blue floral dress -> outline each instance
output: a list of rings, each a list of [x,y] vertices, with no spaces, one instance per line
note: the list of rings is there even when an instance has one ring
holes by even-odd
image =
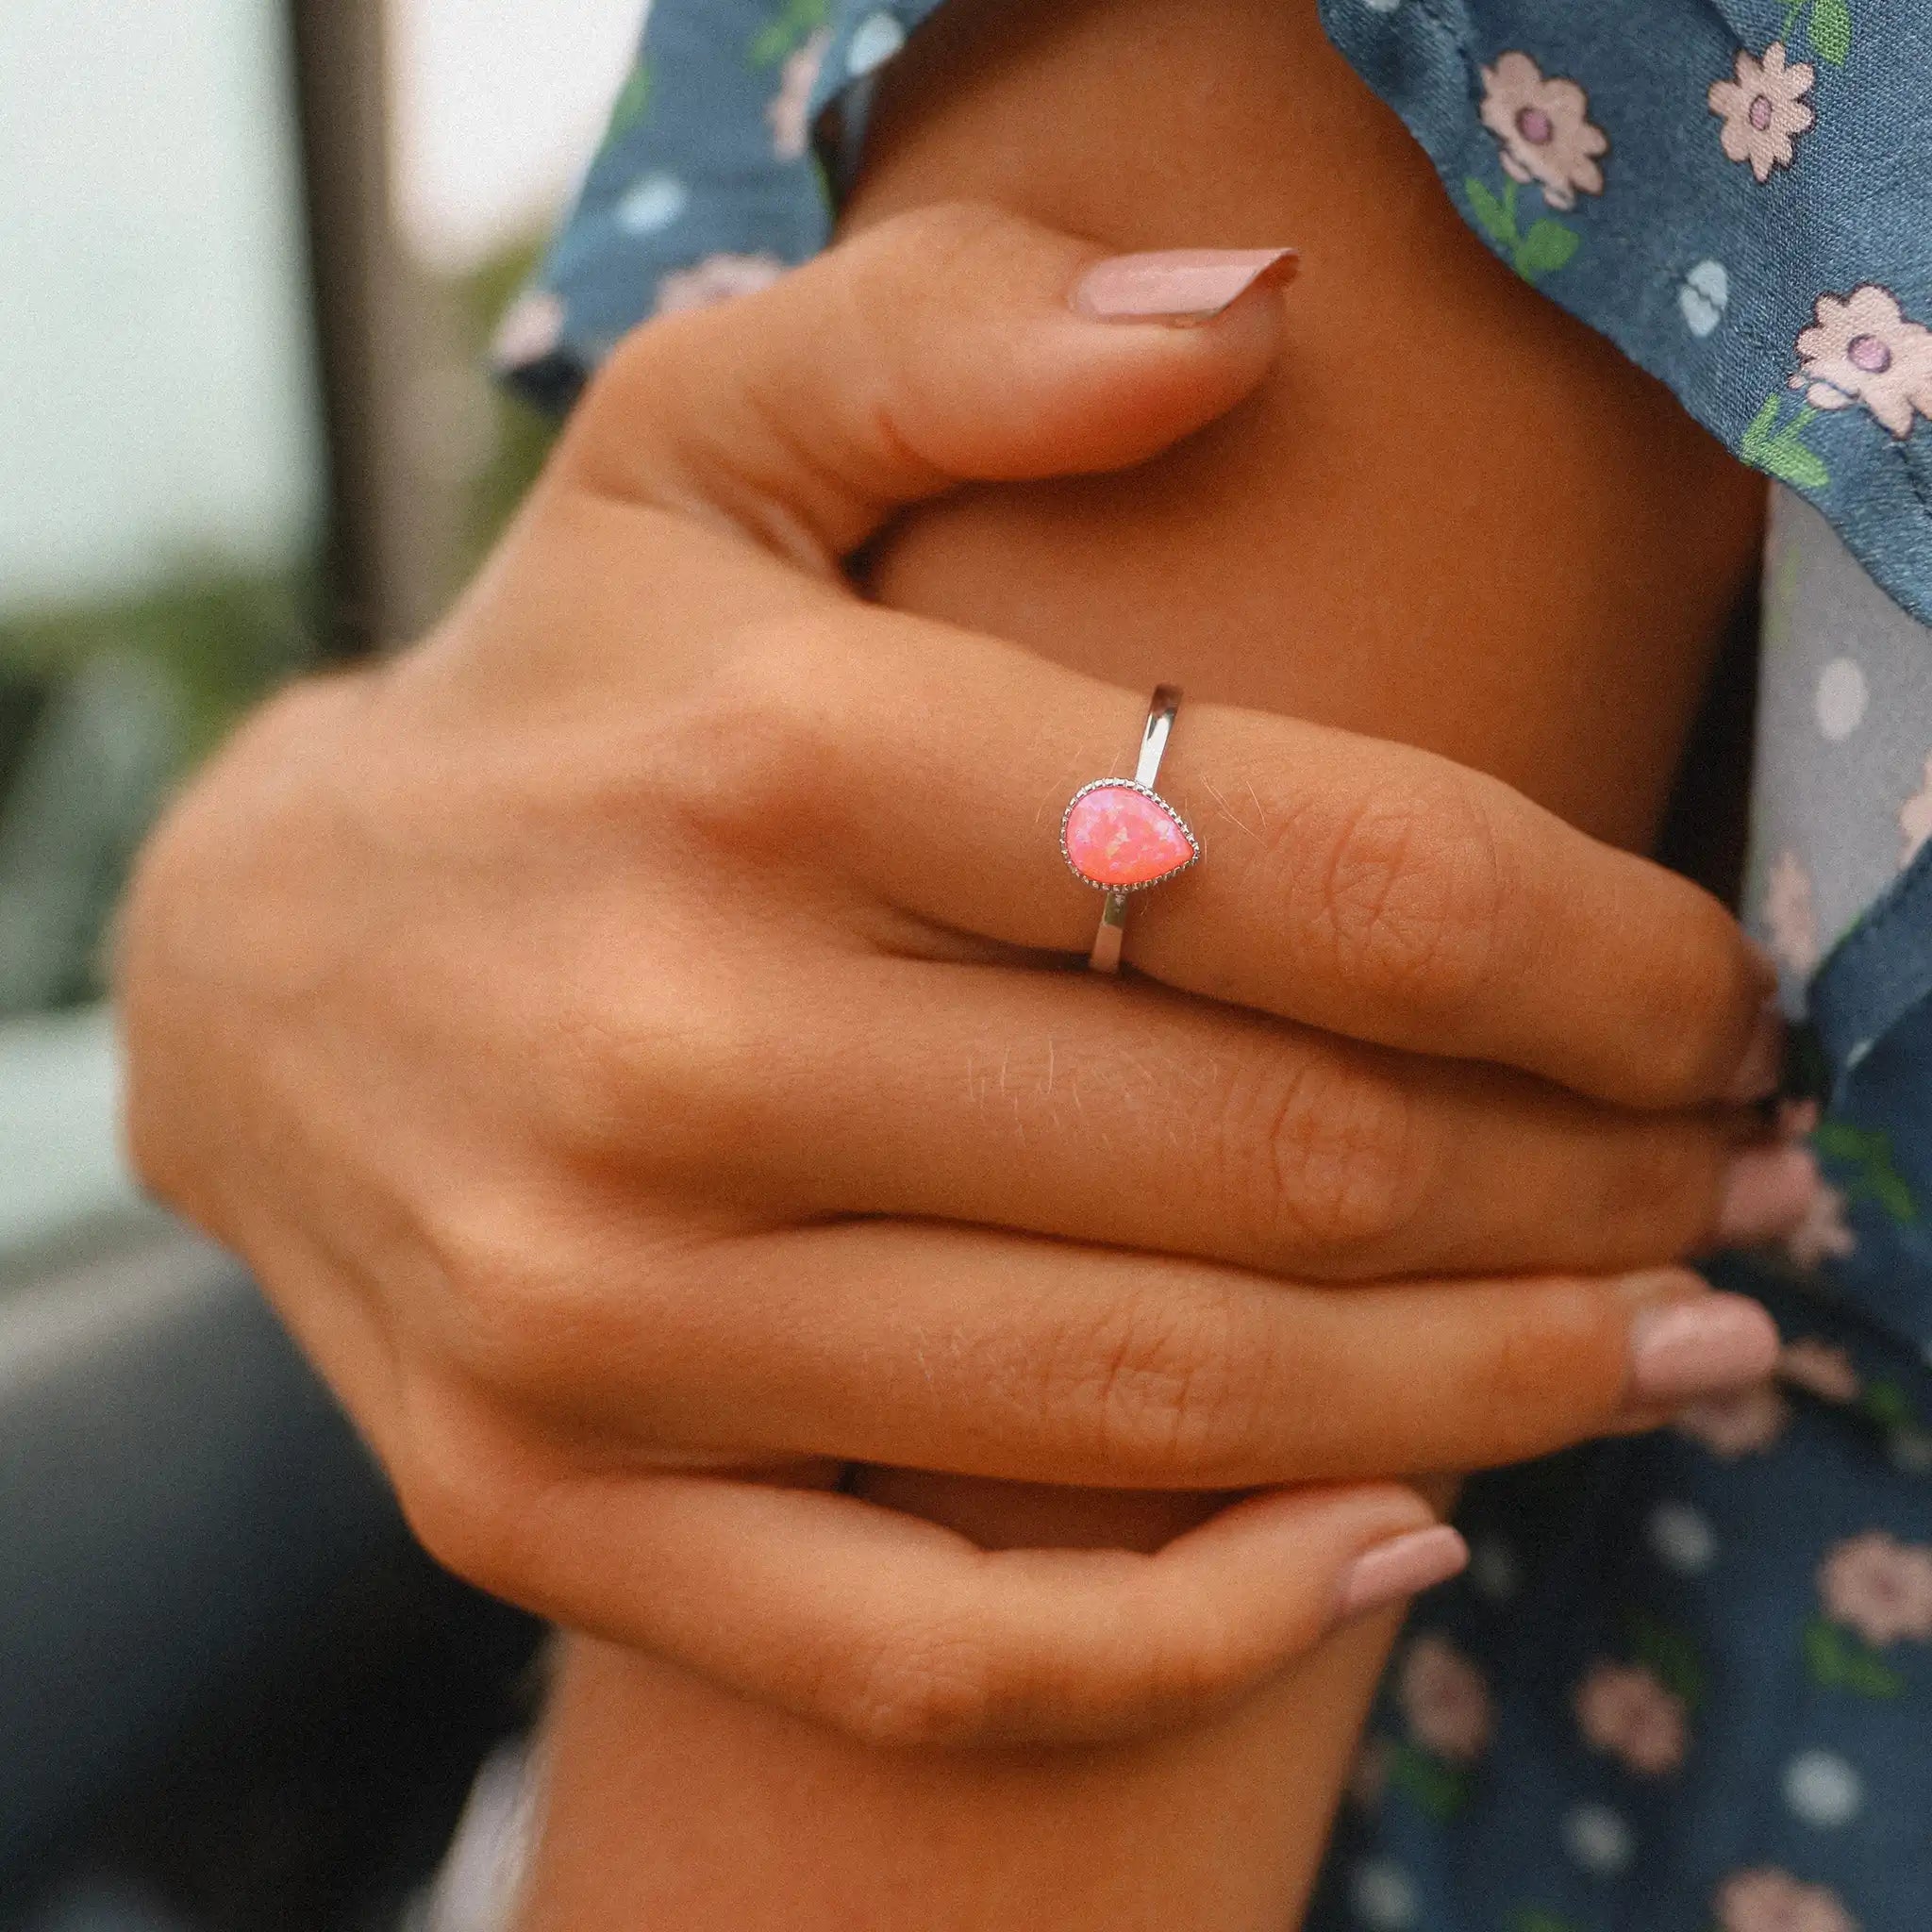
[[[1475,1554],[1467,1576],[1422,1604],[1391,1667],[1308,1925],[1322,1932],[1926,1932],[1932,1925],[1932,45],[1931,0],[1321,0],[1329,35],[1426,148],[1458,210],[1514,271],[1607,335],[1777,488],[1767,558],[1749,918],[1781,962],[1787,1002],[1815,1045],[1815,1099],[1798,1110],[1830,1184],[1812,1221],[1781,1255],[1726,1261],[1715,1271],[1770,1303],[1789,1337],[1779,1385],[1697,1409],[1657,1437],[1597,1446],[1474,1484],[1462,1517]],[[531,394],[562,407],[622,333],[647,316],[758,288],[825,244],[874,75],[942,0],[656,0],[641,57],[568,225],[497,339],[501,366]]]

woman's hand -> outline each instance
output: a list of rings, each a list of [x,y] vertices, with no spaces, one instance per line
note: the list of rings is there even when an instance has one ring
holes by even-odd
[[[1239,403],[1276,350],[1275,305],[1253,292],[1190,327],[1086,315],[1068,302],[1091,251],[989,209],[895,221],[749,300],[640,331],[592,389],[522,519],[461,609],[393,664],[292,691],[242,731],[156,836],[126,913],[123,970],[135,1158],[154,1188],[245,1256],[374,1444],[429,1548],[497,1592],[873,1738],[1093,1736],[1183,1716],[1255,1681],[1312,1643],[1430,1515],[1390,1473],[1482,1466],[1624,1426],[1769,1367],[1769,1322],[1663,1262],[1776,1220],[1785,1173],[1739,1106],[1769,1085],[1768,977],[1720,907],[1682,880],[1587,840],[1499,785],[1417,752],[1208,703],[1186,709],[1162,780],[1205,843],[1205,864],[1134,908],[1124,984],[1073,972],[1098,913],[1057,852],[1059,808],[1083,781],[1122,769],[1146,701],[996,642],[861,605],[840,568],[893,510],[951,483],[1097,471],[1139,460]],[[853,1461],[1066,1485],[1263,1490],[1157,1553],[981,1551],[958,1536],[824,1488]]]

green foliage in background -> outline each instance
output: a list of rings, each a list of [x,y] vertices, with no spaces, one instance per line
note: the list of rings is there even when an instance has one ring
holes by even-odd
[[[99,996],[104,981],[104,937],[128,865],[158,805],[183,771],[207,752],[243,708],[310,658],[317,591],[310,571],[247,574],[211,566],[184,568],[175,583],[141,596],[23,615],[0,623],[0,1017],[85,1002]]]
[[[184,759],[203,755],[243,706],[305,664],[312,655],[320,607],[320,588],[312,567],[257,574],[189,564],[162,590],[124,600],[0,619],[0,674],[12,682],[53,684],[104,653],[141,659],[159,673],[172,695]]]
[[[0,1018],[95,1000],[104,990],[104,939],[132,857],[168,790],[213,746],[245,708],[314,660],[329,627],[325,585],[313,559],[297,558],[279,570],[242,571],[217,561],[186,562],[168,584],[143,594],[0,618]],[[534,479],[556,431],[547,418],[490,384],[483,374],[491,334],[533,264],[534,248],[512,248],[444,290],[456,353],[475,375],[490,425],[486,459],[457,489],[458,554],[448,559],[452,591],[476,569]]]
[[[535,478],[556,436],[554,421],[497,385],[492,385],[493,445],[491,458],[471,485],[461,522],[463,555],[457,560],[465,580],[481,562]],[[452,284],[450,292],[463,354],[474,368],[483,369],[495,326],[535,267],[538,248],[527,245],[504,251],[471,275]]]

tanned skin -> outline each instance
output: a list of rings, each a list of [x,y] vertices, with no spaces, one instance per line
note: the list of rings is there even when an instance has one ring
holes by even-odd
[[[1464,229],[1419,148],[1325,42],[1308,0],[953,0],[886,76],[848,225],[940,198],[984,197],[1118,249],[1290,243],[1303,251],[1285,356],[1258,397],[1171,454],[1123,475],[958,493],[905,519],[873,557],[870,585],[884,603],[992,631],[1124,685],[1158,683],[1412,742],[1500,775],[1591,832],[1636,849],[1652,844],[1722,629],[1754,571],[1763,490],[1617,351],[1515,278]],[[1334,1638],[1311,1661],[1212,1725],[1124,1747],[971,1756],[874,1751],[605,1644],[567,1641],[548,1736],[548,1824],[525,1932],[709,1925],[740,1932],[1054,1928],[1054,1932],[1280,1932],[1303,1912],[1364,1708],[1396,1624],[1389,1617]],[[1213,1499],[1080,1495],[879,1471],[866,1491],[999,1542],[1158,1542]]]

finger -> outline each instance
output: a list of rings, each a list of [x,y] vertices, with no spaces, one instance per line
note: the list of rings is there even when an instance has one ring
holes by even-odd
[[[1110,470],[1141,460],[1224,412],[1257,385],[1280,345],[1279,304],[1241,296],[1286,281],[1294,258],[1284,249],[1200,257],[1092,277],[1101,250],[989,206],[942,206],[902,215],[851,240],[753,298],[651,324],[623,343],[580,407],[558,459],[561,476],[636,502],[724,517],[784,555],[825,568],[861,543],[894,508],[935,494],[961,479],[1007,480]]]
[[[570,1627],[669,1657],[720,1683],[883,1745],[951,1746],[1095,1740],[1184,1724],[1226,1704],[1311,1649],[1331,1627],[1459,1570],[1467,1553],[1413,1492],[1395,1487],[1269,1493],[1238,1502],[1151,1556],[1110,1550],[982,1550],[952,1531],[845,1495],[692,1475],[586,1474],[574,1470],[543,1483],[508,1484],[488,1498],[414,1495],[410,1517],[431,1553],[475,1583]]]
[[[1762,1378],[1776,1352],[1775,1329],[1757,1304],[1709,1294],[1684,1270],[1599,1280],[1557,1277],[1362,1286],[1344,1293],[1213,1266],[974,1229],[875,1220],[691,1244],[652,1259],[649,1233],[619,1218],[594,1247],[608,1263],[598,1275],[537,1275],[481,1310],[458,1296],[445,1327],[422,1347],[516,1406],[625,1441],[769,1460],[830,1457],[1041,1483],[1150,1489],[1233,1489],[1290,1481],[1376,1479],[1391,1471],[1466,1470],[1525,1459],[1626,1425],[1659,1407]]]
[[[610,634],[710,583],[717,676],[666,719],[706,811],[724,800],[734,839],[752,823],[802,825],[928,916],[1018,943],[1072,950],[1090,943],[1096,905],[1059,865],[1053,836],[1064,801],[1084,780],[1120,768],[1145,702],[938,625],[860,611],[774,565],[747,583],[742,550],[704,528],[722,525],[824,573],[896,507],[964,478],[1014,478],[1105,469],[1140,459],[1222,412],[1257,384],[1279,344],[1279,303],[1239,299],[1205,327],[1094,321],[1068,299],[1095,258],[1083,244],[990,208],[946,208],[889,221],[747,301],[649,325],[627,341],[580,408],[535,516],[572,516],[575,584],[545,576],[554,628],[570,631],[583,598],[617,616]],[[1208,843],[1208,862],[1135,908],[1129,958],[1171,983],[1384,1042],[1508,1062],[1612,1100],[1677,1103],[1763,1085],[1766,974],[1717,904],[1687,884],[1594,844],[1502,787],[1424,754],[1254,714],[1200,707],[1186,715],[1164,780]],[[599,524],[589,500],[615,499],[632,514]],[[745,647],[742,625],[763,619],[763,647]],[[635,506],[681,515],[640,521]]]
[[[1203,862],[1133,902],[1125,929],[1128,962],[1173,986],[1389,1046],[1511,1065],[1605,1100],[1652,1107],[1760,1097],[1774,1083],[1779,1038],[1769,968],[1717,900],[1675,874],[1591,839],[1498,781],[1412,748],[1262,713],[1203,703],[1183,709],[1159,784],[1201,838]],[[724,651],[678,713],[663,764],[673,790],[687,768],[691,828],[741,854],[764,842],[849,871],[900,908],[997,941],[1075,955],[1091,945],[1101,899],[1071,874],[1058,845],[1063,806],[1083,782],[1130,768],[1147,701],[987,640],[890,613],[853,609],[775,625]]]
[[[1293,1276],[1355,1280],[1538,1270],[1611,1273],[1773,1236],[1806,1207],[1802,1189],[1784,1201],[1757,1178],[1792,1157],[1762,1144],[1756,1117],[1742,1110],[1654,1113],[1604,1106],[1505,1069],[1402,1055],[1135,984],[870,958],[830,962],[817,980],[807,1034],[778,1000],[749,1000],[730,1064],[697,1100],[679,1138],[685,1187],[730,1186],[735,1199],[802,1219],[856,1211],[960,1221],[1211,1259]]]

